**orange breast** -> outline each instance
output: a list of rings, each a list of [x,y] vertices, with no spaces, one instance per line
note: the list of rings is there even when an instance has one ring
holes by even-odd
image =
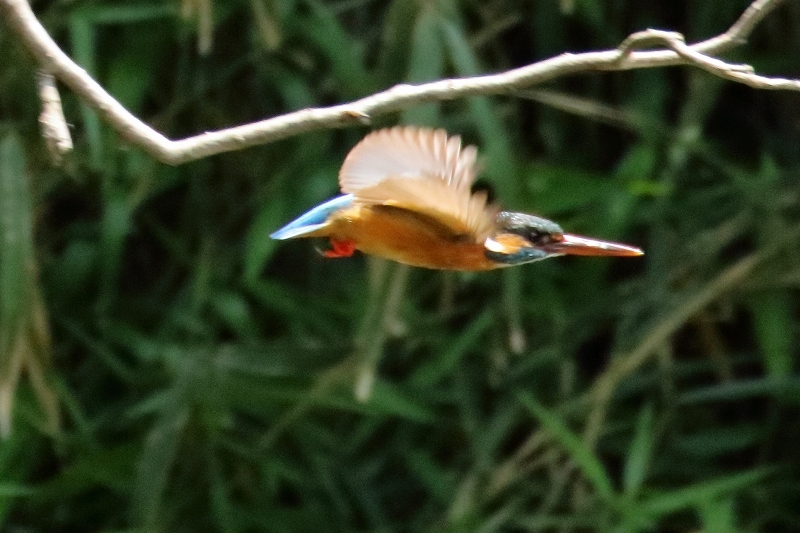
[[[410,265],[425,268],[469,271],[494,269],[503,265],[488,260],[484,254],[484,247],[466,235],[459,235],[450,228],[427,216],[403,209],[386,206],[357,206],[332,215],[329,234],[332,239],[353,241],[359,251]]]

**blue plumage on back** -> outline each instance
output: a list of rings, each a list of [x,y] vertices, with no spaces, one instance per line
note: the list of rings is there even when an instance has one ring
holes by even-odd
[[[314,208],[278,230],[270,235],[271,239],[282,240],[302,236],[313,232],[324,227],[328,218],[333,212],[349,207],[353,201],[353,195],[349,194],[334,198]]]

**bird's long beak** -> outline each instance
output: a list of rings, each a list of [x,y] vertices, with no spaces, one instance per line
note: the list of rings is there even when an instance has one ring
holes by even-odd
[[[556,242],[549,243],[541,248],[550,253],[569,255],[596,256],[639,256],[645,253],[639,248],[618,243],[611,242],[593,239],[576,235],[567,234],[563,234],[563,240]]]

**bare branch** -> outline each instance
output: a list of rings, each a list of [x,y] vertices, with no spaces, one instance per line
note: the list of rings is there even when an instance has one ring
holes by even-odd
[[[128,141],[140,147],[161,161],[176,163],[190,160],[191,158],[171,160],[170,156],[175,153],[171,141],[145,124],[128,111],[99,85],[86,71],[76,64],[59,48],[36,18],[26,0],[0,0],[0,12],[4,21],[17,35],[39,63],[41,68],[51,73],[68,86],[93,107]]]
[[[698,52],[709,54],[720,54],[725,52],[734,47],[745,43],[747,39],[754,29],[764,18],[776,8],[783,3],[783,0],[755,0],[745,11],[740,17],[724,34],[707,40],[695,47]]]
[[[701,53],[693,47],[685,44],[684,37],[679,33],[651,29],[635,33],[625,39],[618,49],[620,55],[618,61],[624,61],[638,48],[656,45],[661,45],[672,50],[685,60],[687,65],[698,67],[720,77],[745,84],[755,88],[778,90],[791,90],[800,91],[800,80],[787,79],[762,76],[755,74],[752,66],[745,64],[731,64]]]
[[[46,71],[39,71],[37,78],[37,82],[42,108],[39,118],[42,133],[54,164],[60,165],[65,155],[72,151],[73,146],[69,130],[63,111],[61,100],[54,76]]]
[[[514,96],[530,99],[553,108],[611,126],[636,131],[640,123],[633,114],[609,105],[603,104],[591,99],[544,89],[528,89],[514,92]]]
[[[755,0],[733,25],[724,34],[690,45],[685,43],[682,35],[658,30],[648,30],[634,34],[615,50],[562,55],[499,74],[443,80],[419,85],[400,85],[356,101],[325,108],[305,109],[253,123],[172,141],[148,126],[128,111],[58,47],[36,18],[26,0],[0,0],[0,14],[44,69],[51,72],[99,112],[105,120],[127,140],[165,163],[178,164],[225,152],[268,143],[309,131],[367,123],[373,117],[408,108],[426,102],[448,100],[467,96],[509,94],[561,77],[593,71],[615,71],[678,65],[696,66],[718,76],[761,89],[800,91],[800,81],[756,75],[751,67],[726,63],[709,55],[722,53],[744,42],[759,23],[784,0]],[[663,46],[668,50],[641,51],[640,47]]]

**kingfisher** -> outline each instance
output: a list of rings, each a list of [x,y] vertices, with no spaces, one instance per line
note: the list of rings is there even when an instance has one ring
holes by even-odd
[[[475,189],[477,149],[473,146],[462,147],[460,136],[449,136],[444,130],[414,127],[394,127],[371,132],[348,153],[339,172],[339,183],[342,194],[314,208],[270,235],[274,239],[323,237],[330,239],[330,249],[322,253],[329,258],[350,257],[356,250],[412,266],[443,270],[482,271],[522,264],[563,255],[606,256],[640,256],[644,252],[636,247],[566,233],[555,222],[530,214],[502,211],[488,198],[487,191]]]

